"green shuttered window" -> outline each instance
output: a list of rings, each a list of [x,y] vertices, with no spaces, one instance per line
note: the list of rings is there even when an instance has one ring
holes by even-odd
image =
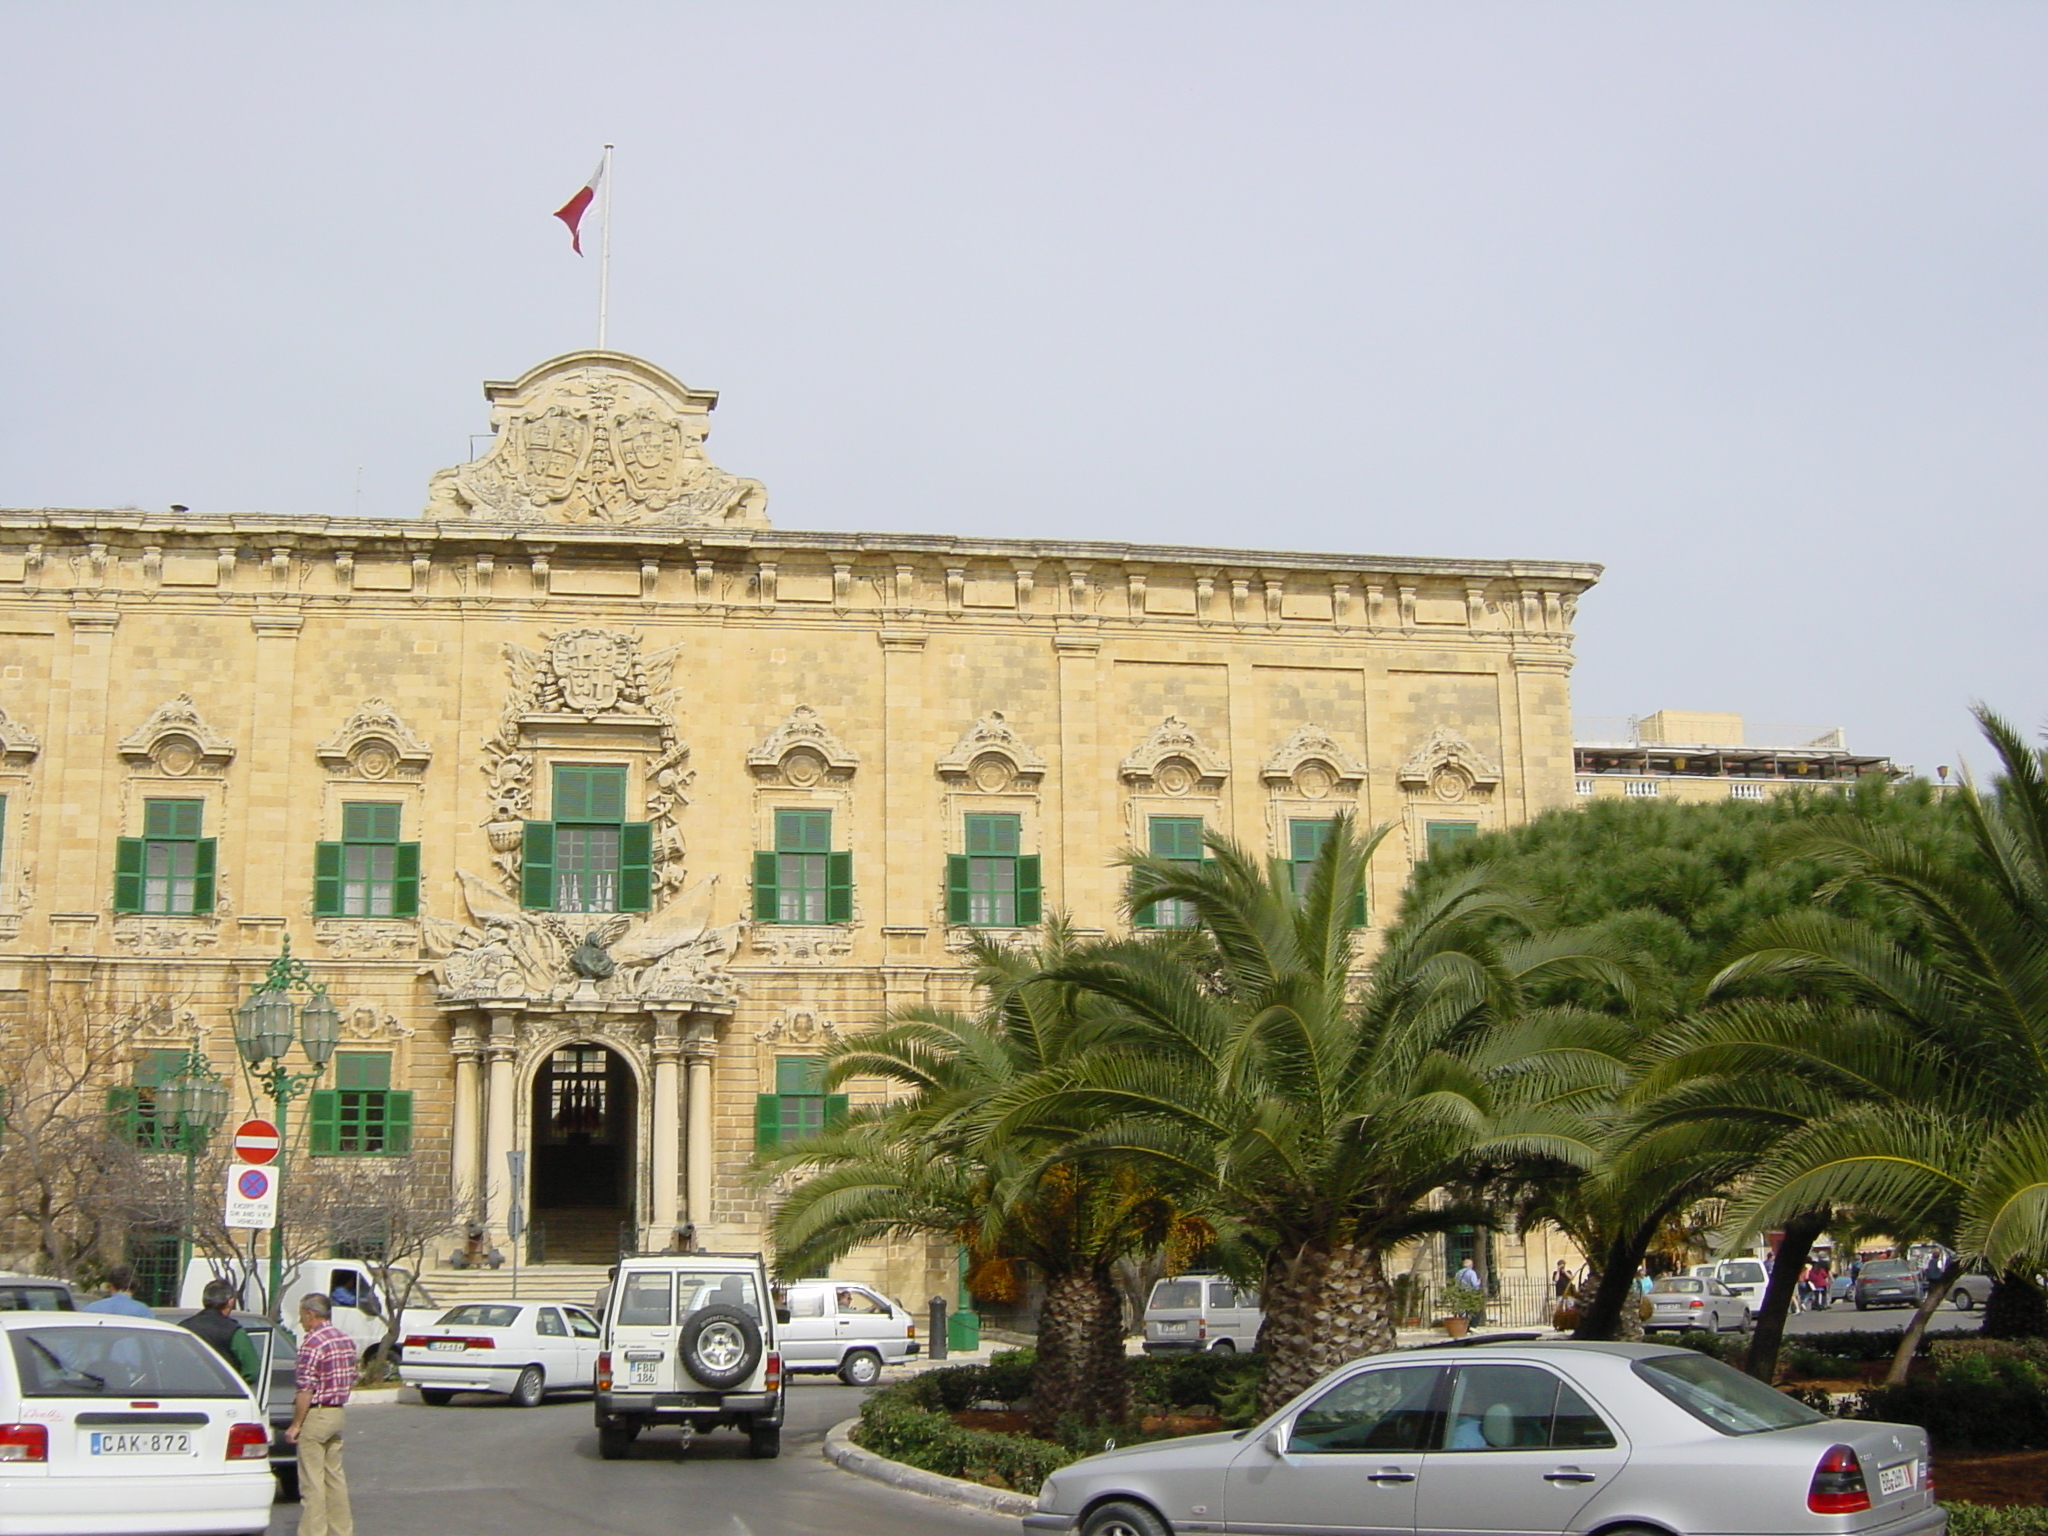
[[[410,1151],[412,1093],[390,1089],[391,1055],[387,1052],[342,1052],[333,1056],[331,1087],[314,1091],[310,1096],[309,1150],[316,1155],[402,1156]]]
[[[1295,895],[1300,896],[1307,890],[1313,865],[1327,843],[1334,822],[1326,820],[1290,820],[1289,825],[1289,865],[1292,889]],[[1354,900],[1350,921],[1353,926],[1366,926],[1368,916],[1365,892],[1362,888]]]
[[[783,1056],[776,1059],[776,1091],[756,1096],[756,1147],[771,1148],[843,1123],[848,1111],[848,1097],[843,1094],[825,1094],[822,1083],[823,1063],[819,1058]]]
[[[113,907],[117,913],[189,914],[210,912],[215,904],[216,840],[202,836],[204,802],[197,799],[151,799],[144,802],[143,836],[118,839]]]
[[[965,854],[949,856],[947,867],[947,906],[949,923],[987,927],[1029,926],[1040,921],[1042,902],[1039,857],[1021,855],[1021,818],[1015,815],[984,814],[965,817]]]
[[[522,857],[522,904],[529,909],[568,912],[631,912],[651,909],[653,841],[650,823],[625,821],[627,770],[622,767],[558,764],[553,768],[553,821],[526,823]]]
[[[1197,866],[1204,860],[1203,821],[1198,817],[1173,817],[1155,816],[1148,820],[1148,850],[1152,856],[1190,867]],[[1165,900],[1138,910],[1134,915],[1135,926],[1150,928],[1186,928],[1195,926],[1197,919],[1193,904],[1178,900]]]
[[[420,844],[400,841],[402,807],[395,803],[344,803],[342,840],[316,844],[315,916],[411,917],[418,914]]]
[[[832,852],[831,811],[786,808],[775,813],[775,845],[773,850],[755,854],[754,915],[759,922],[803,924],[852,922],[853,873],[851,852]]]
[[[132,1070],[130,1084],[109,1089],[107,1096],[108,1131],[111,1138],[142,1150],[177,1150],[175,1127],[157,1118],[156,1092],[176,1075],[186,1060],[187,1052],[177,1049],[146,1049],[137,1053]]]
[[[1448,853],[1478,835],[1479,829],[1475,823],[1463,821],[1428,823],[1426,829],[1427,856],[1433,857],[1440,853]]]

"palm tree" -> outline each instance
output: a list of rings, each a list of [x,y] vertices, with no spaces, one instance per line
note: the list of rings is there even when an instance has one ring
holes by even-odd
[[[1513,1155],[1577,1156],[1571,1141],[1534,1117],[1496,1125],[1493,1086],[1474,1050],[1489,1022],[1513,1009],[1521,981],[1537,969],[1587,961],[1564,942],[1503,944],[1478,935],[1520,907],[1475,872],[1405,917],[1367,967],[1355,966],[1353,914],[1384,829],[1360,839],[1347,818],[1338,820],[1298,894],[1285,862],[1264,864],[1223,837],[1206,838],[1209,857],[1193,868],[1130,853],[1129,908],[1184,902],[1211,948],[1208,964],[1190,964],[1187,948],[1141,939],[1074,956],[1045,975],[1106,1005],[1115,1027],[999,1100],[996,1125],[1010,1129],[1079,1128],[1066,1154],[1144,1170],[1151,1177],[1202,1190],[1220,1222],[1265,1249],[1262,1401],[1276,1405],[1337,1364],[1394,1344],[1394,1309],[1384,1258],[1397,1245],[1486,1217],[1464,1203],[1444,1204],[1437,1192],[1472,1162]]]
[[[1177,1203],[1171,1189],[1127,1166],[1074,1163],[1060,1153],[1079,1128],[1051,1121],[1026,1131],[991,1130],[984,1111],[1007,1091],[1102,1039],[1107,1013],[1076,989],[1039,979],[1042,970],[1074,963],[1085,953],[1063,921],[1054,919],[1041,948],[1012,950],[980,937],[972,950],[973,977],[988,999],[974,1015],[929,1008],[905,1009],[875,1029],[848,1037],[826,1054],[828,1087],[859,1077],[881,1078],[906,1091],[892,1102],[758,1160],[765,1175],[802,1175],[773,1215],[772,1234],[781,1270],[800,1273],[830,1263],[861,1244],[906,1236],[935,1236],[967,1247],[976,1272],[984,1277],[1026,1262],[1041,1273],[1045,1287],[1032,1392],[1037,1428],[1048,1430],[1069,1413],[1089,1422],[1122,1422],[1130,1408],[1123,1311],[1114,1271],[1116,1261],[1208,1230]]]

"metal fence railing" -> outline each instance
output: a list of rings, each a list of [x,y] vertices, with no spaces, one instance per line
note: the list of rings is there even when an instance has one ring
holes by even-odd
[[[1549,1328],[1557,1301],[1550,1280],[1544,1277],[1493,1277],[1483,1303],[1482,1327]],[[1428,1327],[1467,1307],[1468,1293],[1443,1282],[1419,1279],[1408,1286],[1397,1288],[1397,1296],[1407,1302],[1397,1322],[1407,1326],[1412,1318],[1421,1326]]]

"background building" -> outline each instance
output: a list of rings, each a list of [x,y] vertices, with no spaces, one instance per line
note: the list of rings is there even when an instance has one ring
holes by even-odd
[[[488,388],[495,440],[482,458],[434,476],[425,516],[371,519],[127,509],[0,512],[0,1015],[15,1026],[97,1010],[133,1020],[120,1061],[132,1109],[191,1040],[233,1079],[230,1014],[288,940],[341,1012],[341,1049],[299,1116],[292,1173],[403,1155],[474,1207],[500,1247],[519,1209],[534,1261],[604,1261],[624,1243],[757,1246],[769,1193],[744,1177],[754,1147],[817,1128],[838,1109],[816,1081],[823,1046],[905,1004],[966,1004],[959,957],[972,930],[1002,930],[1024,943],[1054,909],[1091,931],[1119,930],[1120,850],[1195,856],[1205,828],[1299,860],[1340,810],[1399,828],[1374,872],[1369,925],[1391,915],[1409,863],[1435,846],[1571,801],[1570,622],[1597,566],[773,530],[760,484],[722,472],[702,449],[715,397],[626,354],[585,351]],[[912,1245],[869,1257],[867,1272],[898,1294],[921,1298],[950,1277],[951,1255]],[[236,1080],[236,1110],[267,1108]]]
[[[1842,729],[1805,726],[1747,726],[1739,714],[1663,710],[1644,717],[1580,717],[1574,721],[1574,788],[1579,797],[1657,797],[1687,801],[1759,799],[1799,785],[1844,784],[1875,773],[1889,780],[1906,776],[1911,769],[1895,767],[1889,758],[1849,752]]]

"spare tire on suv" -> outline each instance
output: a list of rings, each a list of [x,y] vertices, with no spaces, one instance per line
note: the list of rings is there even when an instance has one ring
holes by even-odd
[[[735,1386],[751,1375],[759,1362],[762,1349],[761,1330],[752,1317],[737,1307],[714,1305],[691,1312],[678,1340],[684,1366],[692,1377],[707,1388],[722,1390]]]

